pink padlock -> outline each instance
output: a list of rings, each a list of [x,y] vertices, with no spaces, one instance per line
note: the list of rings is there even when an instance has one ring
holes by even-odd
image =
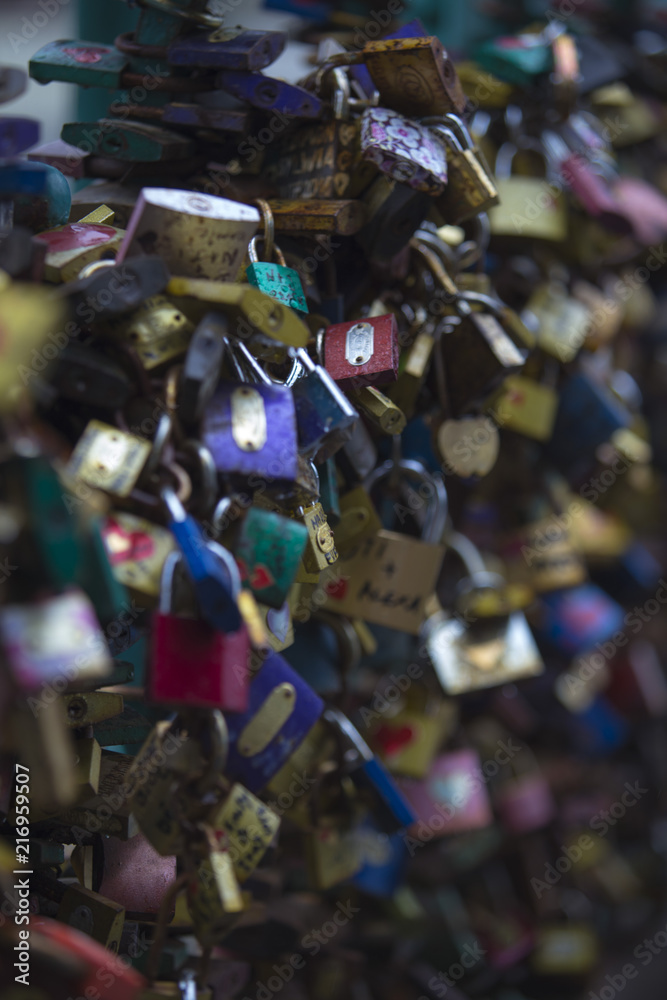
[[[484,828],[492,823],[493,815],[479,756],[474,750],[462,749],[438,757],[434,762],[426,778],[421,780],[397,779],[397,783],[418,818],[417,822],[409,829],[410,835],[420,840],[429,840],[434,837]]]
[[[182,557],[177,551],[167,555],[162,574],[160,606],[154,615],[150,667],[147,684],[147,694],[150,701],[184,706],[216,708],[232,712],[245,712],[248,702],[248,663],[250,651],[249,637],[245,624],[232,633],[219,632],[203,619],[180,617],[171,612],[171,599],[175,568]]]

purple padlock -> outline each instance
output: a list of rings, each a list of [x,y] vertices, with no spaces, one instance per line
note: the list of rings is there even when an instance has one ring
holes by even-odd
[[[294,401],[291,390],[283,385],[248,384],[224,381],[220,383],[204,413],[202,425],[202,441],[211,453],[218,471],[248,476],[256,475],[272,481],[278,480],[295,481],[298,473],[297,431]]]
[[[389,109],[378,107],[370,107],[364,112],[361,122],[360,142],[363,158],[372,162],[387,176],[416,190],[435,196],[443,193],[447,183],[447,156],[445,144],[429,129]]]
[[[325,704],[306,682],[298,675],[279,654],[271,654],[251,682],[249,692],[249,706],[246,712],[231,714],[226,717],[229,739],[229,750],[225,771],[230,778],[240,782],[252,793],[259,793],[288,760],[321,716]]]

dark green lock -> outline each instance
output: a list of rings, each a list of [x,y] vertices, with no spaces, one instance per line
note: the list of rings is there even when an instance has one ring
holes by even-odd
[[[244,586],[250,589],[258,601],[273,608],[280,609],[284,603],[295,578],[308,538],[308,531],[302,523],[265,509],[253,506],[249,508],[241,525],[233,552],[240,566]]]

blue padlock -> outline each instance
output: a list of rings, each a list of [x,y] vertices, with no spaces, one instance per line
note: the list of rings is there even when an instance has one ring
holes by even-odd
[[[391,834],[379,830],[373,819],[369,818],[360,825],[359,834],[364,859],[364,865],[351,881],[357,888],[370,895],[387,899],[391,898],[399,887],[404,878],[408,857],[405,839],[399,833]]]
[[[307,456],[315,456],[320,463],[332,456],[351,437],[353,428],[360,416],[323,366],[314,363],[304,348],[290,348],[289,354],[301,365],[303,375],[292,383],[300,451]]]
[[[265,31],[242,28],[226,27],[212,32],[198,32],[180,36],[170,44],[167,55],[168,62],[173,66],[214,68],[234,70],[257,71],[269,65],[277,59],[285,48],[287,33],[279,31]]]
[[[279,654],[271,654],[251,681],[249,691],[249,706],[246,712],[228,715],[229,751],[225,772],[231,778],[239,781],[254,794],[261,791],[292,755],[318,720],[324,708],[324,702]]]
[[[266,76],[258,72],[245,72],[234,70],[224,70],[216,75],[216,86],[237,98],[261,109],[285,114],[296,119],[317,119],[323,116],[324,104],[317,96],[304,88],[284,81]]]
[[[566,472],[581,465],[585,467],[593,460],[597,447],[610,440],[615,432],[630,425],[632,418],[630,413],[607,388],[598,384],[586,375],[578,373],[567,379],[559,390],[558,408],[552,437],[545,449],[549,458],[561,471]]]
[[[13,202],[13,224],[24,226],[36,233],[66,224],[69,218],[71,207],[71,194],[69,184],[65,176],[57,168],[38,162],[18,161],[0,165],[0,204]]]
[[[173,490],[165,488],[160,492],[167,511],[167,522],[183,555],[188,573],[192,580],[202,616],[215,628],[222,632],[237,632],[241,625],[242,620],[236,599],[241,589],[240,573],[232,555],[221,546],[207,541],[200,525],[185,509]]]
[[[375,815],[382,826],[391,829],[401,829],[409,826],[416,821],[416,817],[399,788],[352,723],[342,712],[335,708],[329,707],[323,712],[323,719],[337,729],[345,747],[344,762],[353,781],[361,788],[372,791],[375,795],[381,808]]]
[[[592,584],[586,583],[573,588],[554,591],[541,595],[540,601],[541,619],[536,628],[537,634],[567,656],[577,656],[594,649],[597,643],[605,642],[617,631],[623,628],[625,618],[623,608],[614,601],[600,588]]]
[[[1,116],[0,121],[0,158],[15,157],[39,141],[40,123],[34,119],[15,116]]]

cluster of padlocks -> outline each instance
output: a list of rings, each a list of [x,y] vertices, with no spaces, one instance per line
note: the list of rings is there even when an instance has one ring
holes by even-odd
[[[570,33],[564,17],[482,44],[469,62],[456,63],[419,21],[391,22],[380,41],[361,31],[362,43],[321,40],[310,74],[297,84],[270,76],[287,35],[223,24],[197,0],[139,0],[136,29],[107,44],[69,40],[49,43],[30,57],[29,76],[109,91],[108,117],[63,125],[61,140],[39,146],[36,122],[0,116],[0,994],[4,1000],[233,1000],[473,1000],[536,1000],[586,996],[605,968],[622,983],[619,941],[639,946],[664,903],[667,846],[664,642],[662,566],[665,350],[658,324],[667,232],[667,175],[660,166],[667,86],[663,49],[640,32],[631,66],[592,32]],[[4,103],[21,94],[27,74],[6,67],[0,79]]]

